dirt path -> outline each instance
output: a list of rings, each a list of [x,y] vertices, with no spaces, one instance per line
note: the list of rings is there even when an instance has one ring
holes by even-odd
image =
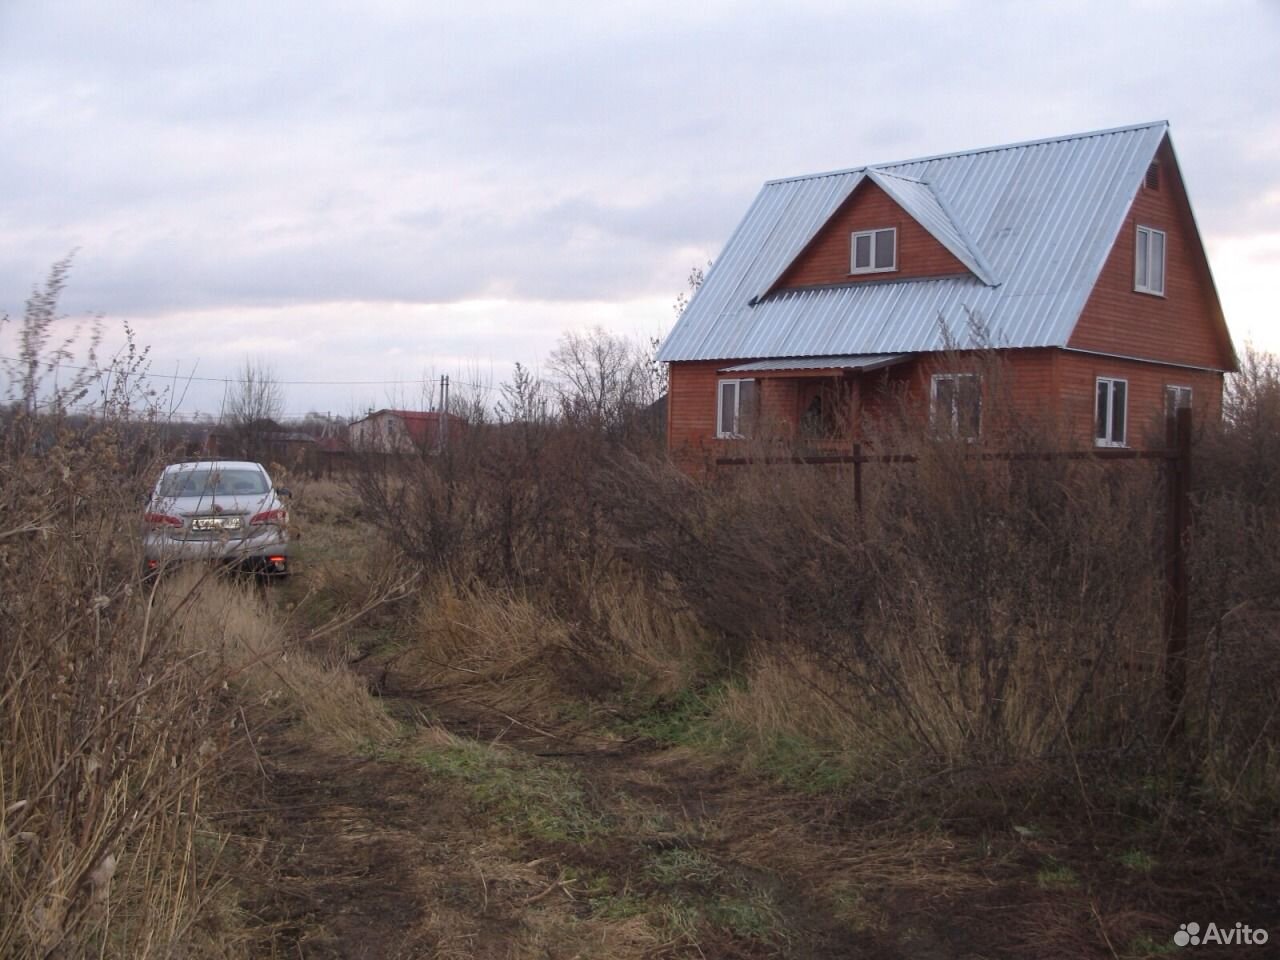
[[[360,663],[405,732],[393,743],[355,752],[308,740],[286,724],[258,731],[251,803],[220,818],[255,867],[245,869],[241,906],[261,933],[255,954],[274,960],[415,960],[419,958],[848,958],[932,960],[989,957],[1135,958],[1160,955],[1164,943],[1146,931],[1172,931],[1197,890],[1173,886],[1157,872],[1137,874],[1096,837],[1067,833],[1043,821],[1024,828],[1019,811],[987,809],[1000,785],[976,792],[970,807],[917,805],[915,819],[901,808],[855,808],[833,796],[803,794],[745,774],[727,758],[618,733],[599,717],[554,721],[502,699],[496,685],[480,681],[419,689],[420,678],[397,675],[394,659]],[[1208,850],[1200,861],[1222,870],[1224,854]],[[1200,869],[1188,860],[1179,875]]]
[[[945,958],[991,955],[975,947],[989,921],[979,910],[957,923],[956,899],[988,898],[968,869],[947,866],[956,853],[950,841],[860,845],[836,812],[809,797],[795,796],[684,750],[639,740],[618,742],[569,726],[546,729],[477,702],[465,687],[413,699],[388,698],[393,711],[420,724],[399,747],[371,757],[343,757],[282,730],[267,737],[260,748],[264,778],[260,805],[227,826],[257,839],[275,880],[242,905],[265,925],[261,956],[358,960],[426,958],[609,957],[788,957]],[[948,885],[953,903],[934,902],[939,880]]]

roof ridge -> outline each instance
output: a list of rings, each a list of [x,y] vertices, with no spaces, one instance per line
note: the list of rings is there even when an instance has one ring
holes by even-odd
[[[928,181],[920,178],[906,176],[902,174],[892,172],[883,168],[879,165],[872,165],[866,168],[870,172],[880,176],[887,176],[895,179],[926,186],[932,188]]]
[[[1169,120],[1159,120],[1077,133],[1022,141],[917,157],[897,161],[856,166],[843,169],[773,179],[765,182],[764,186],[845,175],[874,169],[882,173],[897,176],[884,169],[944,159],[950,159],[1008,150],[1137,131],[1160,126],[1169,127]]]

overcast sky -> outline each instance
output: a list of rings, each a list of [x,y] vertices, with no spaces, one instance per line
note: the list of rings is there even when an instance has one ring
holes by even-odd
[[[249,357],[268,362],[282,380],[406,381],[363,385],[288,385],[287,413],[418,402],[420,380],[448,372],[458,381],[499,382],[514,361],[541,364],[562,330],[597,325],[639,337],[666,333],[689,268],[714,258],[765,179],[1160,119],[1168,121],[1236,344],[1280,348],[1280,9],[1276,1],[1209,3],[1148,2],[830,3],[472,3],[183,0],[0,0],[0,310],[14,315],[54,261],[77,250],[63,309],[72,317],[101,313],[112,346],[127,321],[151,350],[153,374],[226,378]],[[196,380],[187,390],[183,410],[218,410],[223,387]],[[11,353],[12,323],[0,346]]]

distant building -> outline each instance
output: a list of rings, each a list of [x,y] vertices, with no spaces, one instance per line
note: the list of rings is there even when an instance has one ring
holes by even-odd
[[[451,437],[456,438],[464,434],[468,426],[467,421],[455,414],[383,409],[351,424],[348,433],[348,441],[351,451],[361,453],[429,453],[439,451]]]
[[[296,464],[308,459],[316,443],[315,438],[307,433],[290,430],[271,419],[261,419],[237,428],[221,426],[208,430],[197,448],[188,443],[188,452],[192,455],[218,457],[241,457],[267,462],[286,464]]]

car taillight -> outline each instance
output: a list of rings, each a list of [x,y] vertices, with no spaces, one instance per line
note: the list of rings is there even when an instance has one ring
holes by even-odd
[[[270,524],[283,525],[287,524],[288,520],[287,509],[283,508],[260,512],[252,516],[250,521],[250,525],[266,525]]]
[[[144,514],[144,523],[154,528],[172,527],[181,528],[183,525],[182,521],[177,517],[160,513],[149,512]]]

